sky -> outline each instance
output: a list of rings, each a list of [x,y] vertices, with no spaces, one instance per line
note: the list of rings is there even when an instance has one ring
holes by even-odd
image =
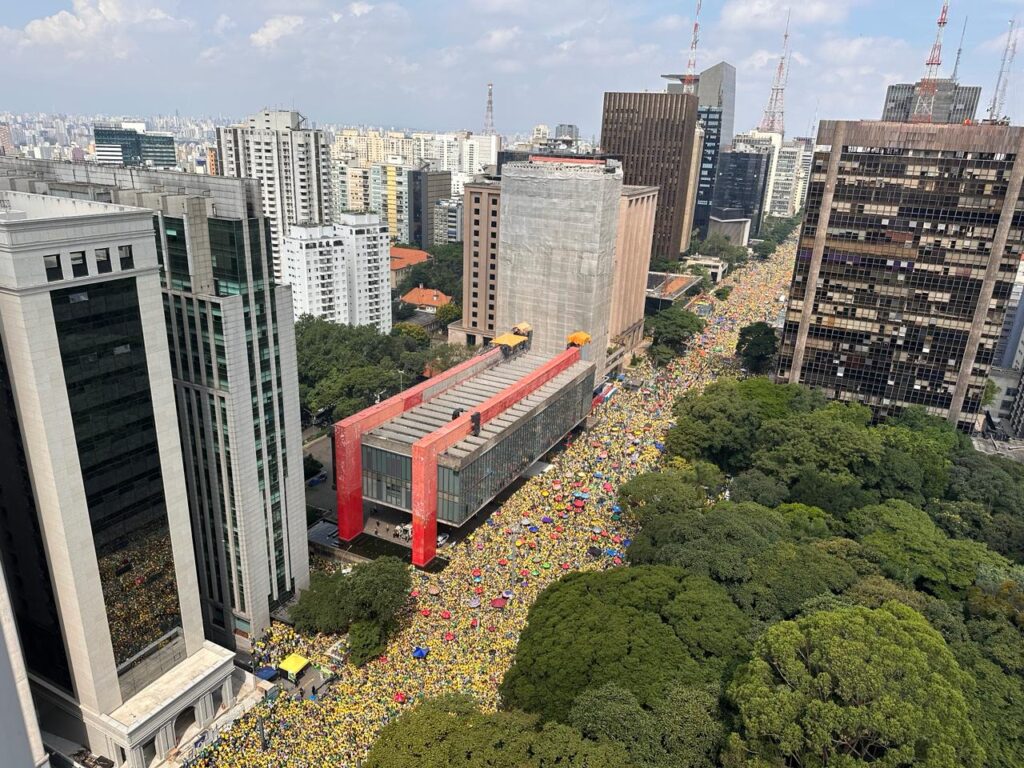
[[[122,115],[180,114],[242,117],[266,107],[296,109],[315,122],[430,130],[483,129],[487,82],[494,82],[496,129],[505,135],[526,132],[535,124],[576,123],[585,138],[599,134],[603,91],[663,89],[662,73],[686,71],[695,1],[639,0],[0,0],[0,110]],[[941,0],[703,0],[697,70],[724,59],[737,67],[737,132],[757,126],[764,108],[781,51],[787,12],[792,5],[790,48],[792,53],[786,98],[787,135],[806,135],[817,118],[879,118],[887,84],[919,80],[935,34]],[[965,15],[969,15],[960,73],[961,83],[984,86],[979,116],[986,110],[998,73],[1010,16],[1024,16],[1024,0],[952,0],[943,53],[943,74],[951,72]],[[1017,123],[1024,122],[1024,35],[1010,82],[1006,110]]]

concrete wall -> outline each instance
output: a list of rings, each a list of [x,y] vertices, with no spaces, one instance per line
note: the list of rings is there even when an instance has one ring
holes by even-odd
[[[658,189],[650,187],[645,188],[625,187],[620,199],[613,285],[613,295],[609,325],[610,341],[622,344],[629,353],[642,342],[647,273],[650,262]]]

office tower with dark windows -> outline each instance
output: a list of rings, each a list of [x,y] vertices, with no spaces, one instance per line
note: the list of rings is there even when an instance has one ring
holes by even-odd
[[[959,124],[974,120],[979,102],[982,88],[978,86],[965,86],[952,79],[939,79],[934,81],[934,108],[928,121],[935,124]],[[886,99],[883,109],[882,120],[892,122],[911,122],[922,87],[923,80],[916,83],[906,83],[889,85],[886,92]]]
[[[778,378],[818,388],[832,398],[869,404],[879,419],[916,405],[971,432],[981,416],[981,403],[1022,253],[1022,228],[1013,220],[1022,203],[1021,184],[1024,174],[1024,128],[996,125],[943,125],[904,123],[826,121],[821,124],[784,329]]]
[[[714,197],[714,191],[721,148],[721,136],[723,112],[721,108],[701,106],[698,110],[698,119],[704,133],[693,222],[693,229],[700,232],[703,239],[707,237]]]
[[[292,296],[292,288],[275,282],[271,273],[268,222],[261,210],[260,188],[256,180],[28,160],[0,159],[0,187],[133,205],[148,209],[161,269],[164,318],[175,393],[204,624],[208,639],[244,652],[269,624],[271,611],[308,584],[308,553],[305,536],[305,507]]]
[[[557,139],[565,139],[574,142],[578,141],[580,137],[580,134],[578,126],[574,124],[558,124],[555,129],[554,138]]]
[[[102,125],[95,125],[93,130],[97,162],[101,164],[128,167],[148,167],[160,169],[172,169],[177,167],[174,136],[169,133],[147,132],[142,124],[123,124],[122,126]]]
[[[4,190],[0,195],[0,428],[4,460],[0,465],[0,555],[42,731],[84,746],[118,766],[143,768],[165,756],[232,703],[233,653],[204,639],[188,505],[151,210]]]
[[[720,146],[724,148],[730,146],[734,133],[736,90],[736,70],[734,66],[723,61],[700,72],[697,87],[698,107],[718,108],[722,111],[720,135]]]
[[[498,253],[500,230],[500,212],[501,184],[495,181],[477,181],[465,184],[463,200],[463,264],[464,268],[462,318],[448,328],[450,343],[465,343],[475,347],[496,337],[495,318],[497,295]]]
[[[274,277],[281,284],[283,274],[279,260],[283,239],[293,224],[315,225],[332,223],[332,199],[330,153],[323,131],[306,127],[306,118],[296,111],[265,110],[240,124],[217,128],[218,168],[222,176],[257,179],[260,183],[263,213],[270,222]]]
[[[675,259],[688,248],[696,194],[700,147],[696,95],[679,93],[639,92],[605,92],[601,139],[602,150],[612,156],[621,158],[625,184],[636,186],[655,186],[659,188],[654,234],[653,256],[660,259]]]
[[[765,152],[751,152],[733,150],[721,152],[716,175],[712,215],[721,219],[750,218],[750,236],[756,237],[760,228],[765,206],[771,156]]]
[[[434,232],[434,215],[436,204],[440,201],[451,197],[451,171],[411,170],[408,173],[409,201],[409,236],[412,244],[420,248],[427,248],[433,244]]]

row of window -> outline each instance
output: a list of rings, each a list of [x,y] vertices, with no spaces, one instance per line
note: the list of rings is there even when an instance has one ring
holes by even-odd
[[[43,257],[45,273],[48,282],[54,282],[64,279],[65,273],[61,254],[50,254]],[[89,266],[86,259],[86,251],[71,251],[68,256],[68,264],[70,268],[70,277],[89,277]],[[97,274],[106,274],[112,272],[110,248],[96,248],[94,254]],[[135,268],[132,245],[119,245],[118,250],[118,257],[121,271]]]

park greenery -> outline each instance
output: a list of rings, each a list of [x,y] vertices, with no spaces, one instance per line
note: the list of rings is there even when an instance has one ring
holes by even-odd
[[[649,354],[655,365],[662,366],[684,353],[694,335],[698,334],[705,328],[705,321],[693,313],[677,306],[671,306],[647,318],[645,324],[645,332],[653,337]]]
[[[627,551],[629,567],[571,574],[546,589],[535,602],[500,690],[503,712],[484,715],[467,702],[426,704],[388,726],[368,764],[479,765],[619,765],[640,768],[910,768],[1012,768],[1024,762],[1024,465],[975,451],[967,438],[945,422],[913,409],[878,425],[864,406],[830,402],[808,388],[755,378],[720,381],[677,400],[662,470],[634,478],[619,490],[619,504],[638,531]],[[589,749],[616,750],[595,758]],[[457,717],[474,726],[458,730]],[[509,754],[491,751],[507,742]]]
[[[427,368],[436,373],[458,364],[473,354],[473,350],[441,344],[431,346],[430,336],[420,326],[409,323],[396,323],[390,335],[384,335],[371,326],[346,326],[307,316],[296,321],[295,330],[301,406],[310,414],[324,413],[333,420],[342,419],[374,403],[378,397],[384,399],[421,380]]]
[[[298,602],[290,610],[290,616],[299,631],[306,633],[348,634],[349,660],[359,667],[384,652],[389,635],[396,628],[400,612],[406,605],[411,584],[410,572],[405,563],[396,557],[385,556],[369,562],[357,565],[347,574],[339,570],[331,574],[320,572],[312,574],[309,588],[302,592]]]

